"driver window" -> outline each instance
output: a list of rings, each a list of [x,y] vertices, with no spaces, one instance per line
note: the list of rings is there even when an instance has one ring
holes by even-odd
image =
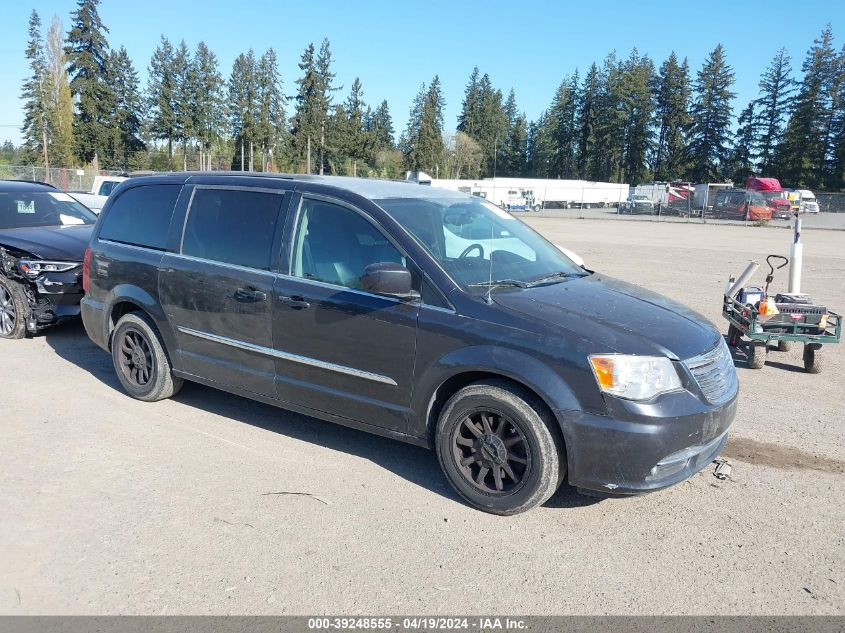
[[[361,289],[361,279],[365,268],[371,264],[385,262],[397,263],[406,266],[406,259],[378,229],[356,212],[345,207],[326,202],[304,198],[294,238],[291,272],[293,276],[357,289]]]

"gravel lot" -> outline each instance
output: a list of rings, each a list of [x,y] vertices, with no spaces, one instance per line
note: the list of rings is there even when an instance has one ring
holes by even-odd
[[[814,377],[800,371],[800,350],[770,354],[767,367],[753,372],[737,357],[742,391],[740,409],[726,453],[734,466],[730,480],[717,481],[710,467],[675,488],[640,498],[598,501],[562,489],[545,507],[509,519],[487,515],[466,507],[447,486],[432,453],[189,384],[176,399],[151,405],[131,400],[120,391],[108,356],[89,342],[77,323],[22,342],[0,341],[0,406],[0,612],[7,614],[316,614],[320,613],[717,614],[845,614],[845,473],[843,348],[826,347],[827,373]],[[749,258],[788,252],[789,232],[773,228],[537,218],[528,221],[551,239],[580,253],[590,266],[685,302],[726,329],[719,316],[720,294],[729,272],[739,272]],[[845,235],[836,231],[806,231],[804,289],[835,308],[845,309]]]

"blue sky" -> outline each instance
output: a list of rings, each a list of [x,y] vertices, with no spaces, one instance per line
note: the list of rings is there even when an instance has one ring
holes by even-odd
[[[560,80],[577,68],[583,73],[593,60],[600,62],[612,48],[625,57],[634,46],[660,63],[672,50],[689,58],[692,69],[698,69],[708,53],[721,41],[737,76],[735,114],[756,94],[759,75],[781,45],[792,54],[794,69],[799,70],[807,50],[828,21],[833,25],[837,48],[845,41],[845,4],[839,0],[682,2],[646,0],[563,1],[427,0],[422,2],[314,0],[250,0],[237,2],[212,0],[103,0],[99,9],[112,47],[126,46],[145,85],[147,63],[162,33],[174,41],[185,39],[191,49],[203,39],[220,57],[222,73],[227,77],[236,54],[251,47],[259,53],[272,45],[278,52],[285,94],[294,94],[300,56],[307,43],[331,40],[338,83],[345,88],[335,97],[342,99],[356,75],[360,76],[368,103],[388,99],[398,135],[407,122],[409,106],[420,85],[439,73],[444,87],[446,129],[454,129],[463,91],[472,67],[477,64],[505,94],[513,86],[520,108],[533,119],[547,106]],[[27,72],[24,56],[28,14],[34,7],[41,16],[45,32],[54,14],[60,16],[67,29],[76,0],[0,0],[3,33],[0,41],[0,141],[9,138],[18,143],[21,118],[20,85]]]

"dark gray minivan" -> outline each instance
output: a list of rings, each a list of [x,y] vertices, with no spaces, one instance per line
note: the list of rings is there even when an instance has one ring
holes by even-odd
[[[433,448],[450,483],[472,506],[501,515],[524,511],[546,501],[563,481],[590,494],[631,495],[659,489],[686,479],[713,460],[724,446],[736,408],[738,384],[730,353],[718,331],[701,316],[657,294],[580,267],[519,220],[479,197],[408,183],[334,177],[204,173],[180,173],[130,179],[116,187],[98,220],[84,261],[82,315],[88,336],[111,355],[120,382],[131,396],[148,402],[168,398],[187,379],[326,420]]]

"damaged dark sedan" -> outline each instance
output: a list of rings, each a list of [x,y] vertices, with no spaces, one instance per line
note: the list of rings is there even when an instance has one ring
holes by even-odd
[[[82,262],[96,216],[85,207],[65,193],[45,184],[4,180],[0,185],[0,338],[19,339],[42,330],[65,319],[79,316],[83,289],[81,284]]]

